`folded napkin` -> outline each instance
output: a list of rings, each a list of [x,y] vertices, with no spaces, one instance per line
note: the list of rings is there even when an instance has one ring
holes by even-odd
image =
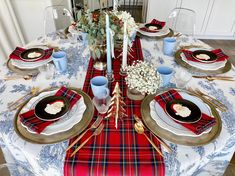
[[[201,119],[198,121],[194,123],[185,123],[175,122],[180,124],[194,133],[198,135],[201,134],[201,133],[214,125],[215,125],[216,121],[215,118],[213,118],[203,113],[202,114]],[[181,95],[175,90],[173,89],[170,90],[162,94],[155,97],[155,99],[164,110],[167,102],[173,99],[182,99]]]
[[[223,53],[221,49],[217,49],[210,51],[213,52],[215,55],[216,53],[217,59],[215,62],[219,62],[227,60],[229,57]],[[183,49],[182,51],[184,54],[187,60],[197,62],[201,62],[197,60],[192,56],[193,52],[188,50]]]
[[[20,56],[20,54],[26,50],[26,49],[20,47],[16,47],[15,49],[9,56],[10,59],[23,61],[26,62],[31,62],[33,61],[29,61],[23,60]],[[36,60],[35,62],[45,60],[51,57],[51,56],[53,52],[53,48],[50,48],[45,50],[45,55],[44,55]]]
[[[159,21],[155,19],[154,19],[149,23],[147,24],[155,24],[159,25],[163,28],[164,27],[166,23],[164,22]],[[146,32],[155,33],[159,31],[156,31],[150,30],[146,27],[143,27],[139,29]]]
[[[52,121],[45,121],[41,120],[35,116],[34,111],[34,109],[33,109],[19,115],[20,119],[20,120],[24,125],[28,127],[32,130],[39,134],[48,126],[57,121],[58,120]],[[67,98],[70,102],[70,110],[74,105],[81,97],[80,95],[70,90],[65,87],[61,87],[56,93],[55,95],[58,96],[63,96]]]

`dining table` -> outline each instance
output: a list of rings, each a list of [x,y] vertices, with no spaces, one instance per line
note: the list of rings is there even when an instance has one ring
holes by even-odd
[[[29,80],[24,79],[4,80],[5,76],[12,77],[15,73],[8,69],[7,64],[7,58],[1,58],[0,65],[0,145],[5,157],[7,163],[12,163],[30,169],[36,175],[43,175],[60,176],[64,175],[64,166],[66,155],[66,150],[69,144],[69,139],[57,143],[47,144],[38,144],[32,143],[21,138],[16,132],[14,126],[14,120],[17,110],[9,110],[8,105],[31,91],[34,86],[42,90],[51,87],[51,88],[64,86],[68,87],[83,88],[90,59],[90,51],[87,43],[79,41],[75,44],[71,43],[69,39],[61,38],[55,32],[46,37],[39,37],[34,41],[29,43],[24,47],[29,47],[38,46],[46,42],[52,46],[56,46],[67,53],[68,63],[68,72],[65,74],[61,74],[56,71],[51,79],[46,79],[44,74],[40,73],[36,76]],[[218,110],[222,123],[222,128],[218,137],[207,144],[199,146],[188,146],[179,144],[163,139],[169,146],[172,150],[172,154],[162,148],[165,171],[165,176],[176,176],[180,175],[189,176],[209,175],[222,176],[229,164],[235,150],[235,83],[231,81],[217,80],[210,81],[206,79],[193,77],[187,85],[187,88],[199,89],[216,99],[227,107],[227,111],[223,112]],[[163,40],[141,37],[140,41],[144,60],[150,63],[156,68],[160,66],[167,66],[175,70],[183,68],[175,60],[174,56],[168,56],[163,54]],[[210,49],[211,47],[199,40],[188,36],[183,35],[177,38],[177,48],[193,45],[202,46]],[[233,65],[231,70],[220,75],[235,77],[235,70]],[[169,87],[177,88],[173,77]],[[191,74],[199,76],[204,75],[202,73],[191,71]],[[11,174],[14,175],[20,175],[16,172]],[[112,166],[112,163],[105,164]],[[145,167],[140,165],[143,170]]]

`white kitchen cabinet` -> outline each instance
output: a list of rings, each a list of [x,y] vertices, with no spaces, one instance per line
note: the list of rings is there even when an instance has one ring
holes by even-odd
[[[177,6],[179,0],[148,0],[147,20],[146,18],[146,20],[147,22],[155,18],[159,20],[164,21],[166,20],[171,10]]]
[[[173,8],[178,7],[188,8],[194,10],[196,13],[196,37],[201,38],[235,39],[235,0],[163,0],[165,1],[159,0],[149,0],[148,7],[147,18],[147,22],[154,18],[161,20],[166,20],[169,13]]]
[[[205,35],[218,36],[224,37],[229,36],[233,36],[234,38],[235,26],[235,0],[214,0],[214,2],[213,6],[209,15],[210,15],[208,22],[206,25],[205,31]]]

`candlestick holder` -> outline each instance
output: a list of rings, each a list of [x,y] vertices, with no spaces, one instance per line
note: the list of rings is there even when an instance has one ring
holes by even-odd
[[[113,82],[115,80],[114,77],[113,72],[109,73],[107,71],[106,76],[109,82]]]
[[[94,68],[101,71],[106,70],[107,66],[107,64],[101,61],[96,61],[93,66]]]
[[[119,74],[122,76],[126,76],[127,75],[127,71],[126,68],[121,67],[120,70]]]

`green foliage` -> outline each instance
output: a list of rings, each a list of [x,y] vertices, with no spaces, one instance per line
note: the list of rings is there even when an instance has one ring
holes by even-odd
[[[79,11],[77,14],[77,20],[78,18],[77,25],[78,29],[79,29],[88,34],[88,38],[90,47],[94,48],[93,49],[92,55],[94,55],[93,58],[100,58],[105,49],[101,49],[96,45],[102,45],[106,44],[106,23],[105,19],[106,13],[108,13],[110,21],[110,27],[114,32],[114,45],[118,40],[119,42],[124,39],[123,38],[123,29],[122,31],[123,26],[123,22],[120,20],[118,18],[112,11],[105,11],[99,10],[101,11],[95,11],[91,12],[90,10],[85,10],[87,11]]]

